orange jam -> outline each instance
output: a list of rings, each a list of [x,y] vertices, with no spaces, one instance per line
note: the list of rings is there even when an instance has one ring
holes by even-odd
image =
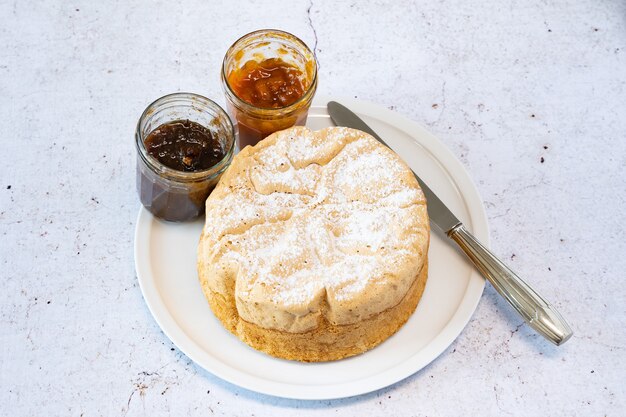
[[[317,64],[314,53],[298,38],[286,32],[267,29],[252,32],[240,38],[227,51],[222,65],[221,78],[228,111],[237,128],[237,144],[240,149],[254,145],[272,133],[294,126],[305,125],[307,117],[317,86]]]
[[[235,94],[244,101],[256,107],[274,109],[288,106],[294,103],[303,96],[306,90],[302,80],[307,77],[296,67],[285,62],[279,58],[270,58],[259,62],[252,60],[248,61],[240,68],[231,72],[228,76],[228,81]]]

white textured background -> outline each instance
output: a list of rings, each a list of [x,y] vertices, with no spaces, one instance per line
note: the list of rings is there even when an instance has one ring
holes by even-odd
[[[7,1],[0,2],[0,305],[0,416],[203,416],[382,415],[405,416],[511,415],[540,416],[626,416],[626,173],[626,3],[620,0],[530,1],[263,2]],[[240,389],[208,374],[182,355],[160,330],[144,304],[133,269],[133,228],[139,205],[135,190],[133,133],[138,116],[149,102],[164,94],[180,90],[197,92],[222,101],[218,72],[225,50],[239,35],[267,26],[294,32],[316,49],[320,64],[320,95],[353,96],[384,105],[427,127],[451,149],[474,178],[487,208],[493,248],[555,305],[572,324],[576,336],[559,349],[549,345],[527,328],[489,286],[466,330],[435,362],[411,377],[382,391],[344,400],[304,402],[273,398]]]

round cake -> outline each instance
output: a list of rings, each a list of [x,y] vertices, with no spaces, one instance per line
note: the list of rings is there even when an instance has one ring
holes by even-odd
[[[423,292],[427,276],[427,255],[430,231],[425,198],[412,172],[398,156],[365,132],[336,126],[315,132],[303,127],[294,127],[271,135],[253,147],[246,147],[237,155],[206,202],[206,220],[198,249],[198,269],[201,286],[213,312],[226,328],[253,348],[280,358],[310,362],[335,360],[361,353],[381,343],[397,331],[413,313]]]

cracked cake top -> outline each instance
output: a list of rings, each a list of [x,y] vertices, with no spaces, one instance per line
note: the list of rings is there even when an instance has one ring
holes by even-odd
[[[397,155],[365,132],[336,126],[315,132],[303,127],[295,127],[271,135],[254,147],[245,147],[235,158],[206,203],[206,220],[198,251],[198,264],[211,292],[225,295],[232,286],[240,318],[263,327],[291,332],[303,332],[315,328],[321,315],[334,324],[352,324],[399,304],[420,271],[426,258],[429,239],[429,227],[425,198],[412,172]]]

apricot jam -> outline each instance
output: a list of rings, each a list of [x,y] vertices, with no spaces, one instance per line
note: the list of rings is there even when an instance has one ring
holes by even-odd
[[[225,56],[222,67],[221,79],[226,98],[227,109],[238,130],[237,142],[240,149],[255,144],[272,133],[297,125],[304,125],[317,87],[317,63],[311,50],[298,38],[288,33],[275,30],[260,30],[243,36],[230,47]]]
[[[229,84],[239,98],[252,105],[262,108],[277,108],[289,106],[303,96],[305,90],[302,80],[303,74],[298,68],[285,62],[279,58],[271,58],[260,62],[252,60],[246,62],[241,68],[230,73],[228,79]]]

